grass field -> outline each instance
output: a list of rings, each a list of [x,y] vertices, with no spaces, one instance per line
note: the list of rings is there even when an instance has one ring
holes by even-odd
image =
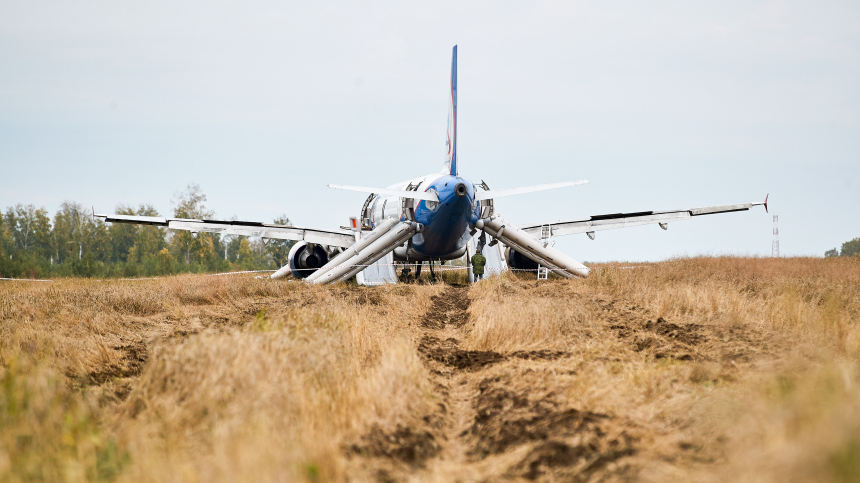
[[[435,283],[366,288],[347,285],[320,287],[290,280],[261,280],[248,276],[177,276],[145,281],[58,280],[51,283],[7,282],[0,286],[0,481],[519,481],[857,481],[860,477],[860,262],[852,259],[803,259],[692,258],[649,264],[631,269],[596,265],[589,279],[540,281],[504,275],[469,287]]]

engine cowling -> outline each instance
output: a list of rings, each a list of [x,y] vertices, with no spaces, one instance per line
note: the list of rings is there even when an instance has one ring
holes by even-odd
[[[319,245],[310,245],[306,242],[298,242],[291,249],[288,256],[290,269],[293,275],[298,278],[306,278],[324,265],[329,261],[328,253]]]
[[[508,247],[505,254],[506,256],[508,266],[513,269],[520,270],[526,270],[537,271],[538,267],[538,263],[518,252],[512,248]]]

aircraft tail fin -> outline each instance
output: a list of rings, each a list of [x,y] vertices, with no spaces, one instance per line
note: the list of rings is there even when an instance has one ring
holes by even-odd
[[[458,165],[456,145],[457,119],[457,45],[453,47],[451,77],[447,134],[446,147],[446,155],[443,167],[443,173],[458,176]]]

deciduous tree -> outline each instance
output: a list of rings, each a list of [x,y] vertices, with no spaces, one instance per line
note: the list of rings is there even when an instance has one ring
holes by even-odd
[[[205,233],[194,233],[184,230],[171,233],[171,243],[177,252],[183,256],[185,265],[189,265],[192,261],[199,261],[212,252],[214,248],[211,242],[211,234]],[[198,185],[192,183],[187,186],[186,190],[175,194],[173,202],[174,206],[174,214],[175,218],[196,219],[211,219],[215,213],[206,208],[205,203],[207,199]]]
[[[271,239],[268,243],[267,250],[277,268],[280,268],[288,263],[288,255],[290,250],[295,243],[295,241],[275,239]],[[273,221],[274,224],[279,225],[292,225],[290,220],[286,215],[282,215]]]
[[[854,239],[843,243],[841,250],[841,256],[851,256],[860,255],[860,238],[856,238]]]

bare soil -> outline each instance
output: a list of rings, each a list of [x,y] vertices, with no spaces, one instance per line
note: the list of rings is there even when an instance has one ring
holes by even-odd
[[[435,392],[440,402],[430,430],[399,428],[395,434],[381,434],[377,427],[365,437],[368,445],[360,454],[370,456],[384,456],[420,468],[425,468],[429,459],[438,458],[437,465],[455,464],[476,464],[490,456],[526,449],[502,476],[534,480],[549,475],[571,481],[585,481],[596,471],[619,459],[636,453],[637,438],[624,432],[617,433],[605,425],[613,416],[572,407],[562,394],[533,392],[511,383],[511,373],[532,361],[553,361],[570,355],[562,351],[546,350],[515,351],[507,354],[490,351],[461,350],[459,346],[469,307],[468,288],[452,287],[432,299],[433,304],[423,316],[417,348],[434,380]],[[486,375],[488,367],[505,362],[507,371],[501,375]],[[396,480],[396,470],[384,472],[385,479]],[[530,367],[519,382],[528,382]],[[533,378],[532,384],[540,385],[540,379]]]

